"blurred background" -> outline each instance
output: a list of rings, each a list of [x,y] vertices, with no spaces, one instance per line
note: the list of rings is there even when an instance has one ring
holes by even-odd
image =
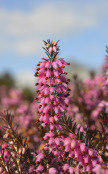
[[[105,47],[108,43],[108,0],[93,0],[89,1],[83,0],[82,1],[78,0],[77,1],[71,0],[56,0],[52,1],[48,0],[40,0],[42,1],[34,0],[17,0],[19,1],[11,0],[0,0],[0,85],[3,84],[8,85],[9,88],[16,87],[23,88],[24,93],[31,96],[34,90],[34,86],[36,79],[34,76],[36,65],[41,59],[41,58],[46,56],[42,47],[43,45],[44,47],[43,40],[51,39],[55,41],[60,40],[59,44],[61,49],[60,52],[59,57],[64,58],[72,64],[68,70],[70,78],[75,73],[80,74],[80,78],[84,78],[88,76],[88,75],[91,70],[99,72],[102,65],[104,61],[105,53]]]

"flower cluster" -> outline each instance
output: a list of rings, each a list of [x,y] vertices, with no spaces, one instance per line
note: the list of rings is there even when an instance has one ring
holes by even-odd
[[[57,42],[51,42],[50,44],[50,40],[48,43],[44,41],[46,45],[46,47],[50,53],[54,52],[58,52],[56,51],[60,49],[59,48],[57,45]]]
[[[83,81],[81,81],[75,76],[71,81],[66,77],[65,66],[69,64],[62,58],[58,58],[59,49],[58,42],[48,41],[44,41],[45,47],[44,49],[48,57],[39,62],[35,75],[39,79],[36,83],[36,97],[33,103],[24,100],[21,91],[17,89],[11,89],[7,92],[6,86],[0,86],[0,174],[9,174],[13,173],[20,174],[93,174],[104,174],[108,173],[108,106],[107,83],[107,76],[108,60],[107,58],[103,68],[106,76],[100,75],[96,76],[92,74],[90,78]],[[13,120],[11,115],[14,115]]]
[[[38,64],[39,67],[36,72],[35,75],[39,77],[38,81],[39,82],[35,84],[39,86],[37,91],[38,95],[36,98],[39,104],[39,107],[38,112],[40,116],[39,119],[43,128],[47,128],[44,130],[48,132],[44,134],[43,140],[44,146],[42,150],[43,151],[39,153],[36,162],[38,163],[36,164],[38,171],[36,172],[55,173],[83,173],[87,172],[89,173],[94,171],[95,170],[95,166],[97,165],[101,167],[101,163],[103,162],[102,157],[98,155],[94,149],[90,148],[89,149],[84,141],[83,143],[79,140],[77,140],[73,132],[71,134],[71,138],[69,134],[67,139],[63,134],[64,132],[62,131],[63,127],[60,123],[60,118],[67,114],[67,110],[66,107],[68,107],[69,97],[69,88],[67,87],[68,81],[65,76],[61,75],[63,74],[67,74],[63,69],[66,64],[66,62],[62,59],[55,59],[54,54],[55,56],[55,52],[51,53],[48,54],[50,55],[49,59],[44,58],[43,61]],[[47,156],[51,157],[50,160],[44,160],[48,157]],[[45,49],[47,52],[47,43],[45,42],[46,47]],[[90,95],[95,95],[95,90],[94,92],[94,93]],[[90,102],[87,104],[90,106]],[[89,108],[85,108],[89,110],[91,109]],[[92,108],[94,106],[92,105],[91,105]],[[85,94],[84,97],[86,97]],[[53,59],[51,58],[54,57]]]
[[[67,103],[65,101],[65,96],[66,98],[69,94],[69,90],[67,87],[68,81],[64,75],[66,73],[63,69],[65,64],[68,64],[62,59],[58,59],[55,61],[51,63],[48,59],[44,59],[39,65],[40,65],[38,69],[37,70],[36,75],[40,76],[39,77],[39,79],[38,83],[35,84],[38,85],[38,89],[37,91],[38,95],[36,99],[39,103],[39,107],[38,112],[40,115],[39,121],[40,120],[42,124],[40,124],[44,127],[49,125],[51,130],[54,130],[55,127],[58,127],[58,120],[65,112],[66,114],[66,107],[68,107]]]

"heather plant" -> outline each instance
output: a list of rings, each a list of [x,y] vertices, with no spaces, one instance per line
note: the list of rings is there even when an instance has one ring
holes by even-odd
[[[108,173],[108,111],[107,78],[108,58],[105,59],[105,63],[103,67],[104,75],[92,76],[84,81],[79,80],[77,76],[75,76],[70,80],[66,77],[65,66],[70,65],[63,58],[59,58],[59,49],[58,42],[48,40],[44,42],[45,46],[44,50],[47,55],[47,58],[43,58],[41,62],[39,62],[35,75],[38,79],[36,83],[36,95],[35,102],[29,103],[23,99],[21,91],[12,88],[7,94],[5,87],[1,87],[0,94],[0,101],[1,105],[0,108],[1,112],[0,116],[1,120],[0,125],[1,125],[0,134],[0,173],[7,174],[15,173],[22,174],[88,174],[104,174]]]
[[[2,129],[2,133],[0,143],[1,143],[0,150],[0,173],[7,174],[17,173],[18,174],[23,174],[28,173],[28,170],[29,166],[33,164],[33,158],[31,153],[28,147],[26,140],[26,138],[23,138],[23,136],[17,132],[17,127],[13,125],[12,118],[12,117],[9,112],[5,112],[0,114],[1,116],[2,126],[3,124],[1,131]]]
[[[69,100],[68,96],[70,91],[67,86],[68,82],[67,78],[63,74],[67,74],[63,69],[67,63],[62,59],[57,59],[58,49],[57,43],[48,41],[49,42],[44,41],[46,48],[44,48],[49,58],[49,59],[43,57],[43,61],[38,64],[39,67],[35,75],[39,77],[39,81],[35,84],[38,85],[38,96],[36,99],[39,103],[39,107],[38,112],[40,116],[39,120],[42,129],[45,129],[45,134],[43,138],[44,146],[43,150],[40,153],[37,158],[37,171],[41,172],[50,173],[83,173],[87,172],[88,173],[95,172],[95,168],[96,164],[100,169],[103,162],[102,156],[97,153],[94,146],[94,141],[96,144],[96,137],[92,137],[92,135],[97,136],[97,131],[91,131],[90,127],[87,123],[84,128],[83,128],[75,123],[71,118],[66,116],[67,114],[67,109]],[[93,111],[93,105],[91,100],[90,102],[86,103],[86,111],[88,108],[88,112],[91,108]],[[104,139],[105,139],[104,145],[106,150],[106,142],[107,140],[105,135]],[[49,155],[50,159],[47,160],[47,164],[45,160]],[[95,98],[100,95],[97,91]],[[95,90],[92,94],[87,94],[92,96],[95,94]],[[78,84],[74,89],[78,88]],[[79,95],[77,99],[81,98]],[[78,103],[81,103],[80,99]],[[87,159],[89,161],[86,161],[86,157]],[[83,93],[84,97],[85,97],[84,93]],[[38,167],[38,163],[40,164]],[[97,99],[95,102],[96,104]],[[54,45],[54,50],[53,48]]]
[[[35,111],[37,106],[36,102],[35,101],[31,103],[23,98],[22,91],[18,89],[13,88],[8,90],[5,86],[1,86],[0,95],[0,110],[1,112],[5,110],[7,110],[11,112],[11,115],[14,115],[13,121],[15,125],[19,126],[19,133],[23,133],[23,136],[28,138],[27,139],[27,140],[29,148],[36,149],[39,145],[40,144],[39,133],[37,129],[34,125],[34,123],[38,118],[38,116]]]

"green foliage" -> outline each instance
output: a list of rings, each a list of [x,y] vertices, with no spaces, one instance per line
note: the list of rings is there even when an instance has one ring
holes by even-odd
[[[0,76],[0,85],[4,85],[8,87],[9,88],[11,88],[15,86],[15,82],[12,76],[11,77],[11,73],[10,75],[7,71],[7,73],[4,73],[4,74]]]
[[[27,87],[24,87],[23,90],[23,98],[28,101],[33,101],[34,96],[32,91]]]

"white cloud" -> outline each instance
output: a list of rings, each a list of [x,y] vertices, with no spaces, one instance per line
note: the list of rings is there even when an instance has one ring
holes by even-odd
[[[19,87],[27,87],[25,86],[32,88],[34,88],[35,84],[37,80],[33,73],[34,72],[28,71],[22,71],[15,77],[16,81],[16,85]]]
[[[37,40],[32,39],[34,40],[30,39],[31,40],[26,39],[24,40],[23,40],[19,42],[18,42],[13,46],[15,51],[18,53],[25,55],[29,54],[32,55],[32,54],[37,52],[40,51],[41,47],[41,42]]]
[[[41,4],[38,8],[34,8],[34,10],[30,12],[14,11],[9,11],[1,9],[0,12],[0,34],[3,39],[3,43],[1,40],[0,43],[0,51],[6,51],[10,49],[10,50],[22,55],[28,55],[35,54],[40,51],[42,39],[50,36],[59,38],[70,34],[74,34],[80,31],[84,30],[88,28],[93,28],[97,26],[101,23],[102,17],[106,14],[108,18],[108,12],[106,7],[106,3],[102,4],[99,0],[99,4],[93,3],[86,5],[80,7],[80,6],[70,3],[64,3],[60,4],[56,2],[57,3]]]

